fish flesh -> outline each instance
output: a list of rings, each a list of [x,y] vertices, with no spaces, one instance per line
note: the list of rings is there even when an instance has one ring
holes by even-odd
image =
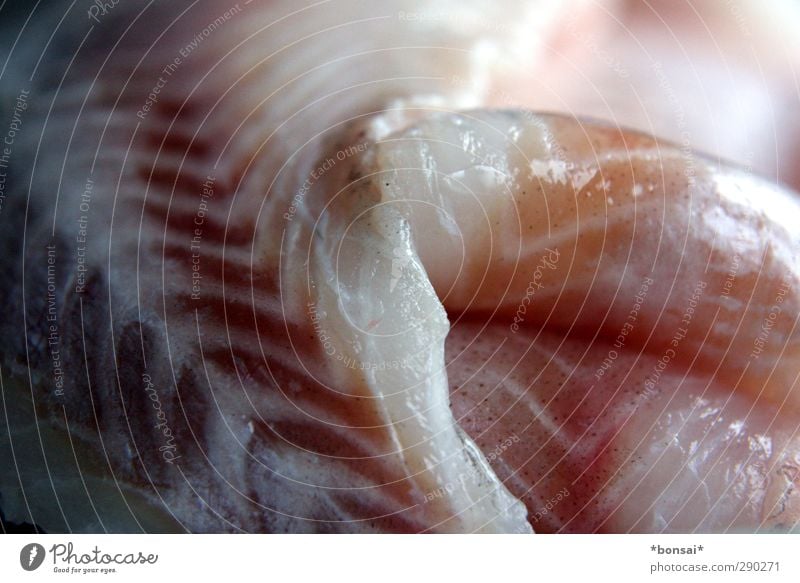
[[[84,38],[86,14],[51,14],[37,26],[64,28],[43,61],[23,54],[9,63],[13,94],[27,91],[10,159],[3,222],[2,402],[0,502],[6,522],[26,522],[49,532],[711,532],[797,529],[800,479],[798,285],[798,195],[748,171],[614,123],[495,105],[512,57],[524,50],[532,66],[545,66],[546,52],[525,42],[533,29],[557,38],[567,10],[548,0],[490,9],[484,3],[366,2],[335,1],[311,3],[180,2],[146,7],[118,5],[94,16]]]

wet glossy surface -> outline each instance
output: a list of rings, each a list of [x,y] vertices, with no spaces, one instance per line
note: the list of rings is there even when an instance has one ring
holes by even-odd
[[[469,107],[497,104],[506,52],[519,49],[506,29],[468,31],[455,21],[399,18],[426,3],[396,2],[389,7],[342,2],[300,8],[289,2],[230,7],[207,1],[178,19],[179,4],[142,15],[121,5],[83,43],[67,34],[53,42],[65,59],[46,58],[34,79],[2,212],[2,302],[8,313],[0,324],[4,410],[0,452],[4,466],[20,469],[0,476],[2,507],[8,521],[37,523],[49,531],[573,532],[790,530],[798,521],[798,230],[798,195],[684,148],[603,122],[510,109],[486,111]],[[26,80],[31,57],[18,57],[8,70]],[[201,32],[223,12],[224,35]],[[540,27],[554,26],[564,15],[553,9]],[[63,25],[67,31],[83,26],[82,13]],[[152,22],[175,22],[167,34]],[[486,56],[487,39],[502,56]]]

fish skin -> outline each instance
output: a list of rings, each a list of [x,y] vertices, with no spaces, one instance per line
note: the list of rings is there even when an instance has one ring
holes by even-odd
[[[313,250],[308,263],[320,273],[333,273],[330,245],[313,246],[317,219],[335,237],[349,217],[325,217],[331,183],[369,164],[373,149],[337,167],[310,194],[289,229],[282,224],[297,184],[341,144],[379,141],[417,123],[432,109],[457,106],[463,97],[446,84],[431,88],[430,82],[390,84],[379,93],[390,113],[372,118],[366,128],[350,119],[361,114],[375,94],[324,109],[325,118],[310,132],[302,115],[285,125],[289,109],[259,107],[265,78],[279,83],[289,78],[265,66],[248,69],[262,57],[252,52],[234,55],[232,67],[215,69],[188,102],[182,88],[204,77],[228,41],[212,36],[168,85],[157,106],[139,126],[135,115],[153,85],[153,64],[135,72],[130,58],[114,60],[93,94],[72,142],[70,120],[52,119],[38,163],[43,168],[66,168],[64,176],[38,172],[28,200],[6,215],[29,226],[24,243],[15,231],[4,234],[14,258],[25,257],[25,264],[4,262],[12,285],[4,286],[6,305],[26,306],[24,327],[21,309],[15,310],[2,329],[5,382],[26,414],[12,420],[19,433],[48,443],[42,463],[63,469],[63,482],[35,484],[51,470],[45,467],[27,491],[44,493],[32,519],[59,505],[57,492],[77,492],[74,512],[62,507],[51,523],[54,530],[327,531],[423,531],[435,527],[448,531],[527,528],[518,510],[470,442],[451,424],[441,371],[427,402],[438,414],[431,418],[448,432],[447,443],[466,443],[452,466],[442,463],[426,478],[425,455],[383,425],[410,404],[401,401],[391,414],[379,403],[357,403],[385,384],[377,377],[352,380],[351,372],[328,360],[307,310],[309,290],[299,252]],[[71,379],[62,401],[46,391],[48,355],[41,353],[46,298],[22,293],[46,285],[45,245],[70,250],[86,176],[102,134],[104,143],[93,176],[99,194],[92,199],[93,232],[85,290],[76,294],[74,273],[59,273],[60,332],[71,369],[86,372]],[[442,328],[428,338],[437,348],[427,366],[444,365],[444,314],[423,274],[437,275],[409,230],[399,241],[402,268],[375,257],[380,282],[392,283],[392,272],[410,273],[414,286],[394,288],[429,302],[416,308],[436,316]],[[204,241],[220,248],[203,256],[207,268],[201,301],[192,299],[190,238],[198,199],[211,167],[218,214],[204,225]],[[163,457],[164,436],[147,417],[143,372],[159,381],[159,400],[181,447],[180,473]],[[57,446],[67,432],[67,420],[81,466],[100,476],[98,490],[114,501],[96,511]],[[385,226],[360,232],[365,254],[398,249],[395,230],[403,231],[403,214],[375,213]],[[489,483],[420,504],[443,476],[458,477],[465,471],[486,478]],[[285,103],[308,103],[331,74],[303,82]],[[468,75],[474,63],[425,55],[433,68]],[[81,106],[83,81],[61,93],[57,107],[73,113]],[[334,318],[347,319],[348,311],[321,291],[310,293]],[[220,86],[233,86],[239,71],[249,71],[239,83],[242,90],[222,100],[207,118]],[[57,236],[51,238],[49,196],[56,191],[61,195]],[[47,101],[41,100],[27,149],[34,153]],[[221,142],[233,119],[241,121],[235,142]],[[6,496],[13,511],[24,517],[26,499]],[[356,264],[351,282],[363,282],[375,274]],[[182,25],[189,31],[208,21],[205,13]],[[412,97],[424,85],[426,98],[395,101],[399,92]],[[335,379],[333,390],[323,382],[297,382],[310,377]],[[380,200],[381,190],[368,189],[365,202]],[[137,297],[132,299],[130,273],[137,274]],[[300,148],[303,161],[282,166]],[[303,338],[302,359],[295,353],[295,340]],[[316,127],[337,128],[318,139]],[[139,41],[148,38],[145,24],[138,25]],[[463,505],[475,491],[481,492],[475,504]],[[96,64],[89,55],[83,64],[90,72]],[[49,418],[53,427],[30,429]],[[34,333],[20,339],[19,330],[32,328]],[[181,40],[167,39],[179,54]],[[350,200],[344,213],[361,208]],[[436,451],[441,441],[422,444]],[[83,338],[92,352],[83,354]],[[3,484],[4,493],[19,485]]]
[[[404,209],[421,260],[453,321],[448,359],[452,403],[458,419],[486,452],[510,450],[504,458],[491,460],[512,493],[525,500],[532,522],[552,531],[664,532],[791,531],[797,523],[795,478],[800,440],[797,426],[800,368],[797,297],[800,200],[796,194],[670,143],[600,123],[520,111],[474,111],[432,114],[376,144],[376,188],[383,194],[380,202]]]
[[[485,453],[501,480],[528,506],[530,522],[537,532],[592,533],[788,532],[797,529],[797,490],[793,483],[800,447],[796,416],[784,409],[757,401],[743,391],[733,391],[697,366],[692,368],[674,363],[662,373],[657,384],[648,389],[645,384],[658,365],[659,355],[637,350],[620,351],[599,381],[596,374],[614,347],[608,340],[526,327],[513,334],[506,319],[467,315],[453,325],[448,342],[447,365],[454,415]]]
[[[230,8],[217,2],[183,3],[147,7],[118,5],[83,40],[84,14],[67,14],[53,43],[55,58],[43,60],[31,91],[31,105],[13,154],[36,164],[14,164],[13,193],[3,210],[6,282],[1,293],[9,315],[2,320],[2,373],[9,400],[26,412],[9,419],[6,433],[26,437],[3,443],[3,463],[11,466],[16,451],[36,449],[25,476],[3,475],[4,515],[38,524],[49,531],[256,531],[279,532],[404,531],[440,530],[509,529],[502,516],[506,509],[461,523],[458,505],[474,500],[443,499],[423,507],[424,493],[438,484],[419,482],[398,447],[383,407],[351,395],[347,386],[334,396],[316,378],[331,376],[322,347],[316,345],[307,307],[279,265],[304,238],[324,202],[333,173],[310,193],[293,223],[284,218],[299,187],[343,136],[356,147],[364,140],[347,133],[352,120],[386,109],[461,103],[475,92],[452,84],[452,74],[466,79],[479,72],[471,49],[476,39],[444,21],[398,28],[396,11],[428,9],[427,2],[399,2],[376,7],[350,1],[299,7],[289,2],[250,5],[216,25],[226,33],[197,35]],[[510,506],[521,508],[496,482],[477,451],[451,421],[445,383],[439,379],[436,423],[447,422],[450,443],[467,444],[451,472],[481,476],[479,489],[494,485]],[[54,277],[58,343],[66,380],[57,393],[51,385],[46,289],[48,244],[59,258]],[[201,195],[212,190],[201,230],[201,292],[193,290],[193,245]],[[38,54],[16,55],[8,74],[21,84]],[[59,21],[55,8],[33,27],[44,31]],[[100,484],[87,492],[80,480],[84,472]],[[292,338],[302,337],[302,360],[293,351]],[[57,444],[73,443],[75,460]],[[303,265],[293,260],[287,271],[293,276]],[[405,46],[410,30],[420,48]],[[520,530],[530,530],[522,516],[515,519]],[[320,33],[320,20],[331,26]]]
[[[711,370],[720,369],[720,380],[798,412],[800,396],[794,385],[800,371],[800,337],[797,333],[800,241],[795,227],[800,221],[800,201],[797,194],[673,144],[607,124],[519,111],[473,111],[435,115],[378,145],[379,165],[395,169],[380,185],[384,200],[400,200],[407,208],[420,257],[449,313],[476,312],[515,316],[534,282],[535,301],[523,323],[567,330],[576,329],[614,339],[624,326],[642,282],[649,280],[648,310],[643,310],[634,329],[626,337],[627,346],[658,353],[674,348],[677,359],[700,360]],[[487,166],[496,177],[490,188],[476,171]],[[543,257],[548,264],[534,276]]]

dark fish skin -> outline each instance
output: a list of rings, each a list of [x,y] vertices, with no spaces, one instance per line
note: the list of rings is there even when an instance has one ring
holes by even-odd
[[[240,4],[183,1],[166,3],[125,2],[94,15],[44,5],[0,78],[4,124],[22,91],[29,96],[11,152],[0,222],[0,381],[0,500],[3,528],[34,528],[54,532],[411,532],[530,531],[528,520],[561,491],[560,475],[540,491],[503,463],[544,474],[563,453],[538,447],[553,434],[548,416],[536,416],[543,426],[514,442],[497,418],[526,427],[535,395],[525,393],[526,382],[504,384],[492,403],[474,386],[467,398],[462,387],[513,364],[511,350],[495,369],[456,374],[448,404],[442,373],[448,319],[470,310],[481,319],[504,300],[498,315],[512,317],[530,281],[487,255],[492,277],[485,283],[477,249],[466,272],[450,282],[456,264],[435,229],[419,229],[409,244],[413,220],[395,209],[367,214],[367,208],[405,195],[397,165],[380,166],[392,140],[418,137],[429,121],[441,136],[445,125],[483,117],[507,130],[501,142],[532,120],[529,145],[541,137],[536,128],[550,126],[581,165],[605,152],[614,179],[633,187],[644,174],[664,174],[664,160],[672,160],[663,194],[672,212],[659,215],[657,203],[645,208],[678,242],[685,233],[700,233],[694,248],[723,256],[706,235],[733,223],[756,234],[767,220],[736,200],[717,224],[676,204],[686,160],[676,145],[600,123],[510,110],[448,115],[463,102],[454,80],[472,74],[471,40],[435,21],[410,38],[391,16],[416,3],[369,4],[340,0],[318,8],[283,2]],[[538,295],[539,307],[560,305],[548,325],[557,330],[578,326],[591,331],[599,311],[616,308],[600,334],[615,335],[626,312],[615,270],[625,255],[629,222],[619,221],[614,250],[603,257],[607,277],[583,310],[595,274],[586,268],[569,279],[567,295],[555,294],[564,271],[548,270],[549,292]],[[575,246],[588,266],[607,220],[603,172],[592,175],[600,196],[561,206],[580,177],[549,165],[550,175],[534,169],[522,189],[551,198],[561,220],[562,253],[573,238],[567,223],[579,209],[597,214]],[[410,321],[434,304],[432,324],[411,340],[425,344],[417,377],[349,366],[392,345],[379,334],[347,334],[391,320]],[[548,530],[615,530],[607,511],[583,518],[597,494],[598,472],[557,511],[541,522]],[[719,176],[745,182],[753,178],[703,159],[700,179],[709,210]],[[601,435],[561,468],[566,476],[582,471],[587,451],[607,448],[620,423],[609,414]],[[726,333],[706,342],[698,325],[683,346],[715,348],[727,358],[725,370],[736,377],[741,360],[729,355]],[[796,275],[795,234],[775,231],[774,260]],[[631,343],[665,345],[673,339],[648,312]],[[542,210],[519,196],[525,222],[544,232]],[[482,362],[496,337],[487,333],[466,358]],[[653,237],[635,229],[638,259],[656,248]],[[633,507],[623,506],[628,528],[653,529]],[[667,252],[662,271],[691,289],[694,279],[673,273],[675,255]],[[589,401],[580,414],[577,435],[603,402]],[[472,347],[470,319],[449,337]],[[614,195],[616,208],[639,204],[629,188]],[[781,340],[776,334],[759,366],[770,369]],[[669,292],[663,285],[650,294],[669,307]],[[772,401],[790,393],[779,374]],[[578,410],[563,403],[549,412],[563,417]],[[406,268],[418,279],[394,288]],[[528,326],[542,324],[543,313],[526,315]],[[488,228],[508,236],[507,224],[499,220]],[[583,391],[582,379],[571,385],[575,401]],[[695,320],[713,327],[710,309]],[[388,280],[398,296],[379,295]],[[748,325],[759,325],[758,311],[750,310]],[[716,282],[728,273],[714,261]],[[785,333],[793,322],[785,320],[775,329]],[[486,239],[479,229],[467,245]],[[336,251],[344,241],[342,272]],[[616,472],[620,454],[604,470]],[[587,379],[595,367],[582,361]]]
[[[381,409],[346,393],[335,394],[308,376],[324,377],[327,363],[305,313],[288,314],[279,305],[278,254],[260,258],[260,246],[288,237],[280,221],[294,192],[285,186],[316,167],[326,150],[336,151],[338,133],[354,131],[361,114],[399,97],[448,89],[448,68],[464,74],[464,51],[437,52],[436,48],[387,52],[389,65],[376,64],[370,50],[401,45],[395,21],[376,20],[371,34],[350,35],[370,13],[395,9],[347,2],[326,8],[320,19],[337,25],[352,42],[342,43],[339,33],[321,36],[319,50],[309,52],[302,40],[319,25],[291,14],[299,8],[291,3],[236,5],[183,2],[121,4],[90,22],[85,12],[48,7],[25,34],[43,40],[57,30],[31,81],[27,80],[44,44],[30,39],[11,58],[3,87],[4,103],[19,89],[30,90],[30,104],[13,150],[12,173],[0,219],[3,244],[0,337],[4,394],[0,449],[2,465],[26,470],[4,472],[0,484],[6,521],[35,523],[50,532],[419,532],[429,527],[431,508],[418,505],[423,496],[381,423]],[[263,104],[264,79],[287,84],[288,95]],[[201,292],[192,276],[197,243],[202,248]],[[199,204],[206,188],[209,208],[198,236]],[[239,52],[230,50],[255,30],[261,37]],[[331,55],[330,71],[313,73],[321,55]],[[309,206],[324,203],[325,192],[319,186],[309,196]],[[303,73],[295,83],[279,63],[290,63]],[[445,530],[464,530],[457,516]],[[356,155],[337,171],[357,165]],[[270,50],[284,60],[268,60]],[[164,71],[180,57],[180,67]]]
[[[252,499],[237,509],[225,508],[228,484],[207,467],[208,442],[203,430],[216,406],[196,356],[172,358],[170,349],[179,355],[188,349],[175,342],[169,350],[162,293],[172,293],[174,312],[194,312],[182,282],[163,284],[158,259],[145,267],[150,252],[158,258],[167,238],[187,223],[178,212],[164,225],[170,182],[185,177],[176,195],[195,196],[192,173],[170,173],[170,165],[153,163],[159,141],[168,137],[167,146],[201,164],[209,164],[201,148],[166,131],[181,105],[164,96],[139,134],[136,148],[143,158],[123,168],[127,145],[137,127],[118,118],[130,119],[131,104],[139,101],[139,90],[121,105],[116,101],[137,61],[114,59],[83,105],[98,55],[104,56],[136,13],[121,7],[110,14],[78,53],[87,15],[78,10],[65,19],[32,84],[25,82],[25,70],[31,63],[29,55],[15,56],[19,82],[30,87],[32,104],[24,119],[24,135],[16,140],[3,213],[0,301],[5,308],[0,327],[4,397],[3,435],[14,437],[1,443],[3,464],[10,464],[14,455],[25,473],[5,472],[2,484],[6,521],[27,520],[45,525],[47,531],[256,531],[303,530],[260,508],[257,488],[240,487]],[[167,167],[155,180],[148,206],[116,198],[120,170],[139,187],[142,173]],[[125,51],[145,49],[161,31],[149,26],[144,18],[130,30]],[[89,217],[86,270],[78,281],[76,219],[84,214]],[[166,439],[143,385],[144,374],[158,381],[158,401],[174,440]],[[64,374],[63,388],[55,389],[48,338],[52,322],[57,325],[57,347]],[[137,219],[145,211],[154,226],[142,252],[146,258],[138,264]],[[167,22],[190,4],[185,2],[158,9],[156,19]],[[58,259],[53,280],[48,282],[47,246],[55,247]],[[86,214],[79,208],[88,178],[95,183]],[[150,277],[137,305],[130,289]],[[110,122],[93,172],[91,155]],[[52,283],[55,312],[48,321],[48,283]],[[175,443],[181,469],[163,453]],[[46,31],[53,23],[53,12],[33,27]],[[212,298],[203,309],[221,313],[220,300]],[[59,196],[59,218],[53,222],[53,193]],[[206,347],[224,356],[224,340]],[[59,452],[60,442],[72,444],[76,454]],[[207,228],[206,244],[223,234]],[[31,182],[32,158],[38,152],[37,173]],[[185,257],[177,253],[167,264],[180,264]],[[172,512],[180,500],[186,508]],[[80,106],[84,116],[75,120]],[[120,106],[119,117],[110,112]],[[14,85],[6,84],[6,96]]]

